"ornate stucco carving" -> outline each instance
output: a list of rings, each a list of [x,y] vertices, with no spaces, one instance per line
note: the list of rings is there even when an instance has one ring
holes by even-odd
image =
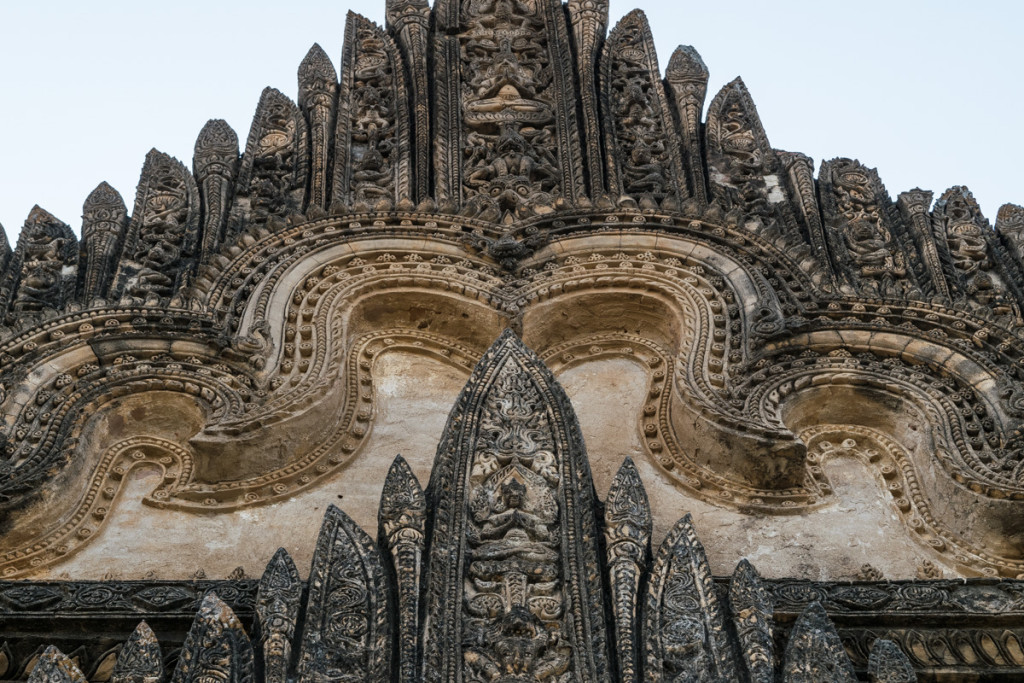
[[[98,680],[159,679],[162,649],[175,680],[640,681],[692,674],[698,680],[815,680],[825,666],[835,680],[974,668],[1006,674],[1024,666],[1024,209],[1011,203],[999,210],[994,230],[967,189],[912,190],[894,200],[868,165],[843,157],[823,162],[772,148],[752,98],[740,79],[720,90],[702,117],[709,70],[692,47],[674,52],[663,80],[643,13],[630,13],[608,34],[608,3],[593,0],[388,0],[384,27],[351,14],[338,62],[314,45],[300,66],[296,100],[273,88],[263,91],[242,156],[237,135],[219,119],[197,137],[192,169],[157,151],[149,152],[130,216],[119,194],[104,182],[85,201],[82,236],[43,209],[32,209],[13,251],[0,242],[0,608],[11,614],[117,619],[109,631],[127,645],[107,648],[53,638],[67,655],[44,654],[44,638],[0,643],[0,678],[77,680],[67,661]],[[199,579],[240,547],[229,532],[208,559],[155,551],[162,524],[262,525],[276,510],[290,510],[256,547],[243,549],[269,565],[258,587],[240,572],[215,585]],[[775,556],[793,552],[793,530],[748,543],[761,524],[806,523],[853,507],[851,480],[874,497],[852,512],[887,528],[854,563],[853,542],[811,553],[801,576],[779,577]],[[129,552],[196,579],[187,585],[135,571],[133,561],[117,560],[97,585],[39,582],[108,553],[119,533],[138,541]],[[422,490],[448,400],[423,399],[408,415],[396,401],[398,391],[441,393],[440,375],[466,379]],[[555,377],[578,379],[580,406],[598,406],[600,458],[587,455],[574,411]],[[332,502],[358,501],[350,517],[333,507],[320,538],[301,533]],[[638,382],[634,401],[623,372],[601,385],[595,367],[628,367]],[[764,576],[743,561],[730,580],[713,579],[751,552]],[[735,535],[714,526],[728,515]]]
[[[424,625],[424,680],[492,680],[503,676],[513,680],[601,680],[609,676],[593,487],[581,435],[567,398],[540,361],[512,333],[505,332],[486,353],[457,402],[440,443],[428,491],[428,502],[434,511],[426,589],[427,618]]]

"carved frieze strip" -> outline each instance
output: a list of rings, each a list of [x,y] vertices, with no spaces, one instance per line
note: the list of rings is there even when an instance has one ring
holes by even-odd
[[[60,619],[65,620],[111,618],[130,622],[126,635],[142,618],[193,619],[205,595],[213,590],[224,599],[242,619],[250,619],[254,613],[258,582],[254,580],[210,580],[176,581],[140,580],[112,580],[99,581],[0,581],[0,613],[4,618],[35,619]]]
[[[1024,617],[1024,581],[971,581],[819,582],[788,580],[761,580],[761,590],[774,601],[775,625],[780,631],[780,643],[792,639],[793,622],[811,604],[823,601],[858,671],[870,670],[869,655],[879,639],[890,638],[920,671],[969,671],[980,666],[995,673],[1019,671],[1024,665],[1024,630],[1019,625]],[[240,598],[251,616],[255,596],[255,581],[155,582],[104,582],[0,583],[0,613],[6,622],[17,620],[24,634],[39,632],[38,638],[55,642],[91,671],[107,656],[107,650],[81,649],[78,633],[101,629],[123,633],[126,638],[139,618],[156,619],[166,630],[181,630],[199,608],[197,596],[213,590]],[[716,579],[719,594],[728,591],[741,642],[745,634],[741,624],[752,624],[772,609],[763,596],[752,601],[737,596],[751,584],[740,579],[742,564],[732,579]],[[17,641],[0,646],[0,665],[22,670],[29,652]],[[80,595],[82,602],[74,605],[47,600],[40,588],[57,587],[67,595]],[[142,636],[151,653],[155,642],[140,626],[130,640]],[[17,602],[26,608],[15,607],[7,588],[18,588]],[[134,586],[130,598],[119,591],[121,586]],[[148,653],[145,658],[149,667],[157,661]],[[122,649],[122,657],[128,659],[131,646]],[[42,600],[30,606],[30,599]]]
[[[945,676],[950,680],[968,680],[982,671],[995,679],[1013,680],[1024,672],[1024,630],[1017,623],[1012,626],[1001,625],[990,628],[975,628],[962,624],[951,626],[947,623],[942,623],[899,626],[840,627],[838,632],[856,669],[868,673],[868,681],[873,672],[902,675],[904,680],[916,680],[908,677],[913,670],[927,681],[929,673],[935,679]],[[878,642],[891,641],[904,657],[899,660],[870,661]],[[884,663],[886,670],[879,670]]]
[[[900,615],[907,617],[906,628],[913,623],[932,624],[951,619],[974,628],[982,628],[993,619],[1000,623],[1014,623],[1024,619],[1024,580],[979,578],[931,580],[823,581],[760,578],[760,583],[769,596],[776,623],[790,623],[813,602],[820,602],[840,628],[885,615],[896,626]],[[5,619],[41,620],[66,619],[114,619],[125,623],[124,638],[128,638],[140,619],[191,620],[199,609],[203,597],[212,590],[224,599],[243,622],[255,618],[259,579],[144,580],[110,580],[99,581],[0,581],[0,615]],[[714,579],[719,591],[728,592],[733,577],[719,576]]]

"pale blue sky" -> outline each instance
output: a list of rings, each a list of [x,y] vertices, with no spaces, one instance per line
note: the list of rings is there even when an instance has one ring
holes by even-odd
[[[639,5],[651,20],[663,68],[676,44],[693,44],[712,72],[709,97],[736,75],[744,76],[774,147],[807,153],[816,160],[848,155],[878,168],[891,195],[918,186],[940,193],[955,183],[971,187],[991,221],[1002,202],[1024,203],[1024,88],[1024,2],[985,0],[968,3],[949,0],[767,1],[612,0],[612,22]],[[23,2],[0,0],[0,127],[7,131],[0,174],[0,219],[13,243],[30,208],[37,202],[79,231],[82,201],[104,179],[120,190],[130,208],[144,155],[153,146],[190,164],[194,138],[208,118],[226,118],[244,142],[261,89],[270,84],[295,97],[295,69],[312,43],[319,42],[338,65],[348,8],[382,23],[384,0],[340,0],[285,3],[253,0],[244,3],[186,0],[164,3],[130,1]]]

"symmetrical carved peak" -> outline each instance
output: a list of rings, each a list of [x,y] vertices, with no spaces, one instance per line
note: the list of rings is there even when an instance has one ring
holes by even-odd
[[[238,199],[234,208],[230,226],[232,233],[242,232],[247,222],[263,223],[272,218],[282,219],[302,211],[310,167],[308,125],[299,108],[290,98],[272,87],[267,87],[263,91],[253,120],[239,172],[237,190]]]
[[[936,203],[933,212],[934,229],[939,251],[943,258],[946,280],[952,297],[983,315],[1019,317],[1016,291],[1020,288],[1021,267],[1011,258],[1004,258],[1005,250],[973,196],[966,187],[956,186],[946,191]]]
[[[330,58],[318,43],[314,43],[300,64],[298,71],[299,93],[299,101],[304,107],[315,106],[321,103],[315,99],[323,94],[333,94],[337,86],[337,73]],[[332,105],[333,101],[325,104]]]
[[[670,82],[693,82],[704,83],[705,89],[709,76],[709,71],[699,53],[694,47],[687,45],[681,45],[676,48],[671,57],[665,73],[666,79]]]
[[[618,31],[625,30],[629,27],[635,26],[640,27],[649,27],[649,23],[647,19],[646,14],[641,8],[634,8],[621,18],[612,29],[612,33]]]
[[[0,282],[0,313],[6,312],[8,300],[13,314],[36,313],[48,310],[58,310],[72,298],[75,285],[75,267],[78,257],[78,242],[70,227],[37,205],[32,208],[21,231],[15,251]]]
[[[675,139],[675,126],[662,84],[652,34],[645,14],[639,8],[626,15],[609,34],[602,58],[602,89],[609,107],[605,114],[609,140],[609,189],[625,197],[619,201],[638,201],[641,208],[677,208],[687,193],[677,144],[666,144],[666,140]]]
[[[599,18],[603,18],[607,21],[609,10],[609,4],[608,0],[568,0],[567,5],[572,16],[587,15],[593,15]]]
[[[613,479],[605,506],[605,538],[608,579],[611,596],[618,680],[622,683],[631,683],[639,680],[641,667],[639,621],[641,599],[640,587],[648,565],[653,521],[646,491],[632,459],[627,457]]]
[[[287,679],[294,637],[299,614],[302,584],[293,560],[284,548],[279,548],[268,563],[260,581],[256,601],[257,627],[259,650],[262,658],[265,683],[285,683]]]
[[[388,14],[395,13],[401,14],[411,10],[418,11],[429,10],[429,0],[386,0],[386,11]]]
[[[916,683],[917,676],[907,655],[891,640],[880,638],[872,646],[868,663],[868,677],[869,683]]]
[[[383,487],[378,516],[378,526],[382,546],[388,549],[397,591],[398,661],[397,666],[399,683],[413,683],[419,680],[418,640],[421,620],[420,616],[421,586],[427,512],[425,496],[418,480],[403,457],[398,454],[390,468]]]
[[[652,532],[653,522],[647,494],[635,464],[631,458],[627,457],[613,479],[605,505],[605,525],[608,535],[608,544],[610,548],[618,539],[627,539],[641,548],[648,546]],[[638,556],[637,560],[645,559]]]
[[[1009,203],[1001,206],[998,212],[996,223],[997,229],[1004,226],[1009,227],[1015,227],[1024,226],[1024,206]]]
[[[958,220],[969,220],[976,223],[988,223],[971,191],[965,186],[953,186],[945,191],[936,204],[936,209],[942,208],[951,219]]]
[[[340,64],[314,44],[299,67],[296,101],[269,87],[262,95],[242,158],[236,133],[222,120],[209,121],[196,139],[193,170],[154,150],[147,157],[131,217],[114,189],[102,183],[86,202],[81,251],[68,227],[37,207],[12,255],[0,240],[0,502],[4,516],[0,575],[17,578],[54,571],[124,515],[110,515],[134,465],[165,468],[148,502],[212,515],[278,500],[329,482],[354,459],[370,457],[380,406],[378,351],[440,354],[459,366],[477,349],[479,311],[524,330],[561,366],[606,356],[649,362],[649,389],[637,406],[644,461],[696,497],[745,515],[800,515],[844,494],[802,448],[853,450],[885,475],[885,487],[928,563],[904,556],[890,564],[935,573],[1024,575],[1021,547],[1024,319],[1012,314],[1024,300],[1024,208],[1004,206],[994,233],[968,191],[904,193],[895,207],[874,171],[849,158],[827,161],[816,182],[810,158],[772,149],[749,93],[739,78],[721,90],[702,122],[709,70],[693,47],[678,47],[662,80],[648,19],[634,10],[607,35],[607,0],[437,0],[387,0],[387,29],[350,12]],[[931,586],[808,586],[764,581],[743,561],[728,588],[715,582],[690,518],[679,521],[651,563],[652,508],[633,460],[623,462],[603,504],[596,499],[580,431],[566,395],[537,357],[508,331],[485,354],[449,418],[426,493],[406,461],[398,456],[384,481],[375,540],[335,507],[328,510],[310,571],[308,606],[296,566],[282,549],[268,563],[255,598],[240,571],[221,585],[230,604],[254,608],[261,680],[504,683],[680,679],[770,682],[773,678],[773,598],[784,615],[797,613],[814,594],[837,610],[885,600],[896,617],[941,601]],[[182,656],[175,681],[246,680],[254,668],[248,639],[225,604],[208,595]],[[803,617],[790,644],[791,679],[850,674],[820,607]],[[118,660],[115,682],[159,679],[159,652],[151,631],[141,626]],[[54,604],[70,587],[0,585],[0,606]],[[198,585],[111,593],[132,608],[176,593],[175,610],[198,594]],[[188,407],[181,429],[121,416],[167,402]],[[933,458],[904,453],[899,433],[910,414]],[[0,679],[39,653],[21,643],[0,650]],[[855,631],[844,614],[844,637],[863,666],[874,623]],[[171,653],[185,625],[151,618]],[[877,423],[818,426],[814,421],[876,414]],[[995,644],[1006,661],[1023,655],[1008,641]],[[912,649],[916,662],[943,655],[930,646]],[[82,651],[83,669],[97,671],[95,652]],[[974,506],[970,519],[934,513]],[[905,644],[918,636],[893,628],[885,633]],[[961,608],[956,585],[940,609]],[[972,634],[963,649],[992,650]],[[55,610],[99,593],[80,591]],[[420,310],[438,322],[417,328]]]
[[[1010,251],[1016,258],[1018,264],[1024,264],[1024,207],[1013,204],[1005,204],[998,211],[995,228],[997,233],[1003,237]]]
[[[87,679],[71,660],[55,646],[49,646],[39,658],[28,679],[28,683],[87,683]]]
[[[340,104],[334,136],[335,149],[332,203],[340,207],[353,206],[361,210],[374,208],[385,210],[411,195],[411,141],[405,72],[400,52],[391,36],[375,23],[351,11],[347,17],[339,94]]]
[[[104,211],[126,211],[124,200],[118,191],[105,181],[102,181],[88,196],[83,205],[83,210],[86,215],[97,212]],[[83,237],[85,237],[85,227],[83,227]],[[88,226],[95,229],[95,225]]]
[[[248,636],[232,609],[212,591],[204,596],[195,620],[179,655],[179,660],[172,679],[172,683],[205,683],[209,681],[228,683],[252,683],[254,672],[253,650]]]
[[[303,681],[357,681],[371,683],[385,683],[390,678],[391,658],[391,638],[388,602],[389,595],[382,563],[375,542],[347,515],[332,504],[327,510],[317,542],[309,578],[309,592],[298,664],[299,679]]]
[[[27,216],[24,227],[27,228],[44,225],[65,225],[62,221],[38,205],[34,205]]]
[[[161,649],[155,634],[145,621],[141,621],[118,655],[111,679],[111,683],[159,683],[163,680],[164,670]]]
[[[319,44],[314,43],[301,63],[298,72],[299,105],[306,114],[306,119],[310,129],[311,160],[309,198],[310,205],[326,210],[330,188],[329,179],[334,118],[338,89],[338,77],[334,65]]]
[[[424,529],[426,513],[426,503],[424,493],[418,479],[402,456],[398,455],[392,463],[385,480],[379,508],[379,526],[389,545],[393,545],[409,534],[422,536]]]
[[[430,21],[431,11],[428,0],[387,0],[386,7],[386,25],[393,33],[398,34],[398,38],[406,49],[406,53],[411,60],[417,61],[426,47],[423,40]],[[414,62],[410,64],[414,73],[418,70],[425,78],[426,72],[424,59],[419,65]],[[412,25],[418,28],[414,37],[405,31]],[[414,77],[414,81],[419,80]]]
[[[211,173],[228,176],[233,178],[235,166],[238,158],[239,142],[237,135],[231,126],[224,119],[211,119],[203,127],[198,135],[194,148],[193,167],[197,178],[201,180]]]
[[[530,3],[508,0],[463,2],[439,0],[433,9],[438,37],[435,53],[437,155],[435,159],[438,201],[469,216],[493,221],[512,220],[533,216],[538,206],[548,212],[559,197],[572,201],[584,193],[582,160],[576,121],[576,103],[564,97],[572,82],[572,61],[561,2],[550,0]]]
[[[576,680],[606,680],[610,675],[605,637],[594,491],[582,437],[568,398],[541,360],[507,329],[484,355],[451,412],[436,457],[428,494],[434,517],[426,592],[428,620],[425,625],[423,678],[428,681],[477,680]]]
[[[762,156],[772,150],[752,97],[741,77],[737,77],[722,88],[716,95],[709,107],[707,119],[707,129],[709,157],[720,154],[733,157],[734,163],[741,169],[754,170],[764,163]]]
[[[905,233],[901,230],[898,212],[875,169],[849,158],[839,158],[822,162],[819,174],[820,192],[831,257],[848,291],[856,291],[866,295],[896,297],[906,297],[918,291],[910,265]]]
[[[743,224],[747,229],[775,242],[779,247],[794,253],[807,250],[807,239],[799,232],[782,165],[777,152],[771,147],[752,99],[742,79],[736,78],[719,92],[709,106],[705,125],[707,169],[711,197],[727,211],[731,221]],[[813,192],[800,192],[801,185],[813,184],[809,178],[797,183],[805,213],[818,214],[813,205]]]
[[[783,675],[783,683],[819,683],[826,681],[837,683],[856,683],[857,679],[851,663],[833,624],[821,604],[815,601],[801,614],[793,628],[786,648]]]
[[[192,262],[199,233],[199,194],[194,178],[180,161],[153,148],[147,155],[141,175],[132,216],[119,261],[119,269],[114,283],[115,291],[131,299],[152,303],[167,299],[175,294]]]
[[[644,620],[646,676],[649,681],[671,680],[724,681],[738,680],[734,648],[729,639],[725,621],[725,611],[718,597],[706,554],[693,526],[691,515],[686,514],[673,528],[660,546],[650,573]]]
[[[120,194],[106,182],[101,182],[86,199],[83,208],[82,241],[80,263],[80,300],[88,302],[94,298],[106,296],[121,248],[128,219],[126,206]]]
[[[751,683],[774,683],[774,647],[772,635],[773,606],[771,597],[766,590],[756,569],[748,560],[742,559],[735,569],[730,586],[730,606],[741,652],[741,663],[747,680]]]
[[[206,263],[225,238],[224,232],[230,208],[230,204],[239,165],[239,142],[236,133],[223,119],[213,119],[206,123],[199,134],[194,149],[193,168],[202,196],[202,243],[199,263]]]

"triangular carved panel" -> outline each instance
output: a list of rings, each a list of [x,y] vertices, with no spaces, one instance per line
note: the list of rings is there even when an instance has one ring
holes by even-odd
[[[380,683],[389,680],[391,643],[388,614],[388,591],[379,553],[373,540],[347,515],[332,504],[327,512],[318,538],[309,580],[309,592],[299,658],[299,677],[301,681]]]
[[[511,332],[506,331],[484,355],[451,413],[435,462],[427,499],[434,513],[427,587],[424,680],[435,681],[531,680],[600,681],[610,676],[605,637],[594,491],[582,437],[568,398],[539,359]]]

